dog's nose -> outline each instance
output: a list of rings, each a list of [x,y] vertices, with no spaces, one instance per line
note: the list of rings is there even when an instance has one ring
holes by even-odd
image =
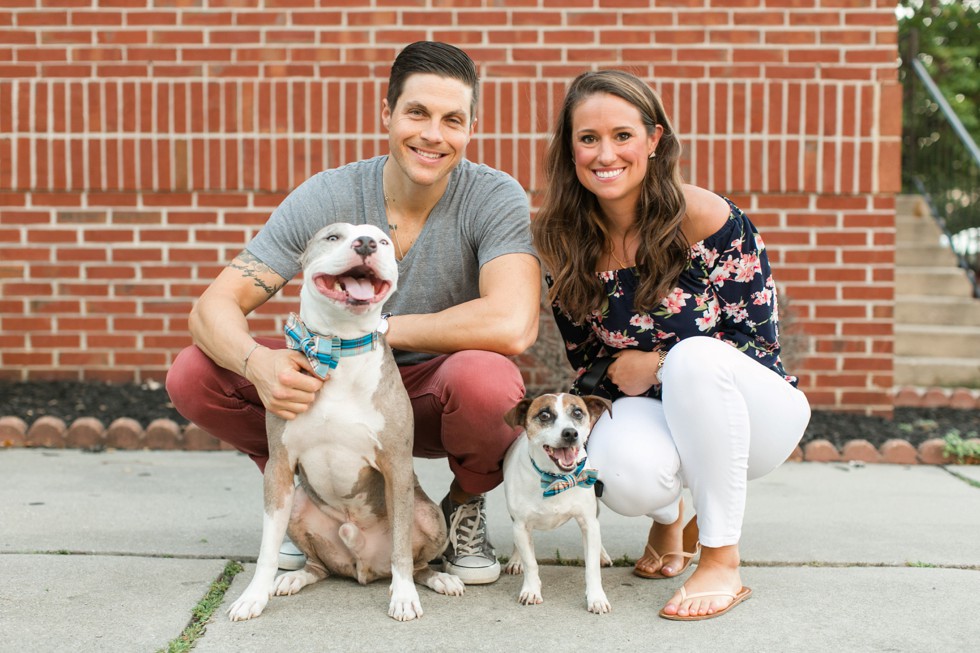
[[[376,252],[378,244],[372,237],[363,236],[358,238],[353,241],[352,246],[355,252],[362,257],[368,256]]]
[[[577,440],[578,436],[577,430],[572,428],[566,428],[562,430],[561,435],[562,440],[569,442],[573,442]]]

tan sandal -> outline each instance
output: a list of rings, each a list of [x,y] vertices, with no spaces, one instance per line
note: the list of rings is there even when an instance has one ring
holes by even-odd
[[[686,621],[692,621],[703,620],[717,617],[723,615],[737,605],[751,596],[752,592],[750,588],[743,586],[736,595],[726,591],[712,591],[687,594],[684,585],[679,590],[681,597],[681,602],[690,599],[718,596],[730,597],[733,600],[727,606],[722,609],[712,613],[703,615],[692,615],[682,616],[675,614],[666,614],[663,608],[659,613],[660,617],[671,620]]]
[[[685,572],[700,551],[699,532],[695,515],[690,519],[683,529],[682,541],[683,551],[679,552],[672,552],[661,555],[656,551],[652,547],[648,542],[645,548],[645,557],[649,557],[662,566],[664,557],[679,556],[685,559],[683,565],[675,574],[668,576],[661,573],[659,569],[655,572],[645,572],[634,565],[633,574],[641,578],[656,579],[674,578]]]

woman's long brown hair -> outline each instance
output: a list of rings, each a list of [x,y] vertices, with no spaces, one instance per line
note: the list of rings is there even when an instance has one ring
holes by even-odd
[[[681,229],[686,207],[678,164],[681,148],[659,98],[647,84],[629,73],[615,70],[582,73],[569,86],[546,156],[546,189],[542,206],[532,224],[534,244],[553,280],[548,299],[559,303],[575,322],[582,322],[605,302],[604,290],[596,272],[599,261],[606,250],[609,234],[596,197],[578,181],[575,170],[572,146],[572,113],[581,102],[594,94],[607,93],[621,98],[637,108],[648,134],[652,134],[657,124],[664,128],[654,158],[649,160],[636,211],[636,226],[639,236],[636,261],[640,281],[633,301],[635,310],[650,311],[669,293],[688,263],[690,247]]]

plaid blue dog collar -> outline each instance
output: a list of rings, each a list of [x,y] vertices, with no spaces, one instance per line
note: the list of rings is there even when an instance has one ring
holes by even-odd
[[[335,336],[324,335],[311,332],[295,313],[291,313],[284,328],[288,348],[302,352],[310,362],[315,372],[321,379],[325,379],[338,364],[341,357],[349,357],[372,351],[377,348],[378,332],[373,332],[359,338],[345,340]]]
[[[587,459],[583,459],[571,473],[562,475],[552,473],[540,469],[532,458],[532,465],[541,477],[541,486],[544,490],[543,497],[550,497],[577,486],[577,487],[590,488],[596,483],[598,473],[596,469],[585,469]]]

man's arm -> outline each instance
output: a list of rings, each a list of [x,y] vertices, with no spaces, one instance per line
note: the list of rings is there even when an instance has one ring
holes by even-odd
[[[530,254],[514,253],[498,256],[481,267],[479,282],[480,297],[433,314],[397,315],[391,318],[387,340],[393,348],[411,351],[438,354],[452,353],[463,350],[487,350],[510,356],[522,353],[537,339],[541,280],[539,262]]]
[[[322,384],[318,378],[301,373],[303,369],[312,372],[309,362],[298,352],[258,347],[249,332],[246,316],[269,299],[288,282],[245,249],[215,279],[196,302],[189,317],[189,328],[195,344],[220,366],[238,374],[245,374],[255,385],[264,405],[275,414],[288,420],[306,410]],[[246,372],[243,359],[250,353]]]

